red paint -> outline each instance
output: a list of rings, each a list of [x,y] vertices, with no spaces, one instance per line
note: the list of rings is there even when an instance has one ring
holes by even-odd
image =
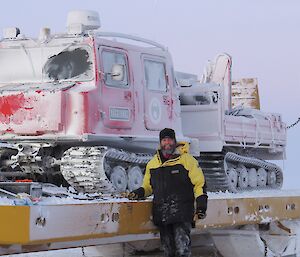
[[[132,97],[132,95],[131,91],[124,91],[124,99],[128,101],[130,101]]]
[[[20,94],[7,96],[1,96],[0,99],[0,116],[1,114],[6,117],[9,116],[10,116],[17,112],[19,109],[23,108],[25,102],[25,98],[23,94],[21,92]]]
[[[89,116],[89,112],[90,108],[89,107],[90,105],[89,100],[89,96],[88,92],[81,92],[81,94],[83,98],[83,103],[84,107],[83,105],[84,119],[84,124],[82,124],[82,133],[87,133],[89,130],[89,122],[88,118]]]
[[[94,51],[93,50],[94,57],[93,55],[94,59],[94,65],[95,71],[94,69],[95,75],[95,81],[96,85],[98,85],[100,78],[98,70],[99,66],[98,68],[98,62],[97,53],[98,53],[95,42],[95,39],[93,39],[91,43],[91,47],[93,47]]]

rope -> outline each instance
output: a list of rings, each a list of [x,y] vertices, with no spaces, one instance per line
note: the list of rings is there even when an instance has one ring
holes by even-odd
[[[287,129],[289,129],[297,125],[300,121],[300,116],[297,121],[292,124],[288,126],[287,125]]]

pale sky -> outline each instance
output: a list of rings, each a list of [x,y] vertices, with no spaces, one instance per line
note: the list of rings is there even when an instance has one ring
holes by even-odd
[[[205,0],[188,0],[184,1],[164,0],[96,0],[71,0],[57,0],[47,1],[29,0],[23,1],[12,0],[1,2],[0,17],[0,30],[6,27],[18,26],[25,35],[37,37],[41,27],[50,27],[53,32],[61,32],[65,31],[67,13],[71,10],[82,9],[97,10],[100,14],[103,31],[110,31],[126,33],[141,36],[154,40],[167,46],[173,57],[175,69],[178,70],[201,75],[208,59],[213,59],[218,53],[227,52],[233,57],[233,78],[257,77],[259,82],[261,105],[263,111],[281,113],[285,122],[289,124],[295,121],[300,115],[300,14],[300,1],[294,0],[254,0],[250,1],[234,0]],[[284,163],[284,188],[300,188],[299,182],[300,178],[299,158],[300,146],[300,125],[288,131],[288,138],[287,159]]]

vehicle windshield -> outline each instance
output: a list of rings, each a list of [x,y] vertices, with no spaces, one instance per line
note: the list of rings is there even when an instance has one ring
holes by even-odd
[[[53,46],[33,47],[29,48],[24,46],[11,48],[4,48],[0,49],[0,84],[21,83],[34,83],[59,81],[82,81],[91,80],[93,77],[93,61],[90,47],[86,45],[82,46],[74,46],[71,44],[68,46]]]

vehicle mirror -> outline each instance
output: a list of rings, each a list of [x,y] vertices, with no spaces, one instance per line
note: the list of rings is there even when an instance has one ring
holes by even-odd
[[[111,73],[111,79],[117,81],[123,81],[124,79],[124,65],[120,64],[115,64],[112,66]]]

